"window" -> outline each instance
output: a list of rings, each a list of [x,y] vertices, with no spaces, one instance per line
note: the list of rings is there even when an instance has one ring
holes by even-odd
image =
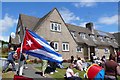
[[[82,52],[82,47],[81,46],[77,46],[76,48],[76,52]]]
[[[96,54],[97,53],[98,53],[99,50],[97,46],[95,49]]]
[[[113,41],[115,44],[119,44],[116,42],[116,39],[113,39]]]
[[[86,36],[86,34],[84,33],[80,33],[80,37],[84,38],[82,39],[87,39]]]
[[[52,22],[50,25],[50,29],[53,31],[61,32],[61,24],[60,23],[56,23]]]
[[[104,42],[103,37],[101,36],[99,36],[100,41]]]
[[[104,52],[107,53],[109,53],[109,49],[108,48],[104,48]]]
[[[59,51],[59,47],[58,42],[54,42],[54,47],[55,51]]]
[[[90,37],[91,37],[93,41],[97,41],[96,40],[94,35],[90,35]]]
[[[75,35],[75,31],[71,31],[72,36],[75,38],[76,36]]]
[[[69,43],[62,43],[62,51],[69,51]]]
[[[19,35],[20,31],[20,25],[17,32],[18,32]]]
[[[110,38],[106,38],[106,40],[110,43],[111,43],[110,40]]]

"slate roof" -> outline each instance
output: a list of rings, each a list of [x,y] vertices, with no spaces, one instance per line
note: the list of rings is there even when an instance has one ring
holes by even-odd
[[[26,27],[31,30],[33,29],[39,20],[40,18],[35,17],[26,15],[24,14],[20,14],[20,19],[22,22],[23,27]]]
[[[75,31],[76,34],[74,35],[78,38],[74,39],[79,43],[84,43],[90,46],[95,46],[95,44],[94,43],[88,35],[88,34],[92,34],[89,30],[83,27],[81,27],[69,24],[66,24],[68,28],[69,31]],[[82,36],[81,38],[79,34],[80,32],[85,33],[87,34],[85,34],[87,39],[82,39]]]

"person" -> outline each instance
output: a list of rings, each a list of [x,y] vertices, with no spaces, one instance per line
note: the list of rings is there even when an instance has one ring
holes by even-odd
[[[17,70],[17,74],[22,75],[23,75],[23,71],[25,60],[24,52],[23,54],[22,52],[20,57],[20,49],[22,48],[17,48],[16,53],[17,51],[17,55],[20,62],[19,61],[19,66]],[[20,58],[21,59],[19,59],[19,58]]]
[[[55,62],[49,61],[49,64],[52,70],[51,70],[50,74],[53,74],[55,72],[59,72],[55,69],[57,68],[57,63]],[[54,42],[50,42],[50,46],[54,49]]]
[[[59,72],[55,69],[57,68],[57,64],[58,63],[54,62],[49,61],[49,64],[51,68],[51,70],[50,74],[54,74],[54,72]]]
[[[94,61],[94,62],[100,66],[101,66],[102,62],[98,56]]]
[[[74,61],[74,56],[71,56],[71,63],[75,62]]]
[[[47,67],[47,60],[42,60],[41,67],[42,65],[41,69],[42,67],[42,76],[45,77],[47,77],[45,75],[45,71]]]
[[[27,54],[23,56],[25,56],[24,67],[24,69],[28,69],[27,64],[27,60],[29,59],[29,55]]]
[[[120,63],[120,52],[116,52],[117,54],[117,62]]]
[[[72,70],[74,66],[73,64],[70,64],[66,71],[65,75],[67,80],[81,80],[81,77],[80,79],[79,75],[74,74],[74,71]]]
[[[90,58],[91,62],[94,63],[94,58],[93,60],[94,53],[91,53]]]
[[[113,52],[111,55],[110,53],[109,60],[110,61],[106,61],[105,64],[105,79],[114,80],[116,80],[117,79],[117,75],[120,75],[120,67],[116,61],[115,62],[116,58],[116,56]]]
[[[106,60],[106,57],[103,55],[101,59],[102,63],[101,61],[101,66],[104,68]]]
[[[101,61],[105,63],[106,61],[106,57],[103,55],[101,59]]]
[[[17,55],[15,54],[15,50],[14,52],[12,47],[11,46],[10,51],[8,54],[7,62],[4,66],[2,72],[3,73],[5,73],[7,68],[8,68],[9,64],[12,64],[12,71],[16,71],[15,66],[15,60],[18,59]]]
[[[83,71],[83,67],[82,66],[83,64],[80,57],[78,57],[78,59],[76,63],[76,68],[81,71]]]

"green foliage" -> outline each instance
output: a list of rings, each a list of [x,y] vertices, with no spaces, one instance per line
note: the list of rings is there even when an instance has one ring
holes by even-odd
[[[92,62],[88,59],[84,60],[87,62]]]

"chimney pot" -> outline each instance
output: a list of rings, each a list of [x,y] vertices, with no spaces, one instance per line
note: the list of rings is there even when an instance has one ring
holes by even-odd
[[[92,32],[93,34],[93,24],[94,23],[90,22],[86,24],[86,28]]]

